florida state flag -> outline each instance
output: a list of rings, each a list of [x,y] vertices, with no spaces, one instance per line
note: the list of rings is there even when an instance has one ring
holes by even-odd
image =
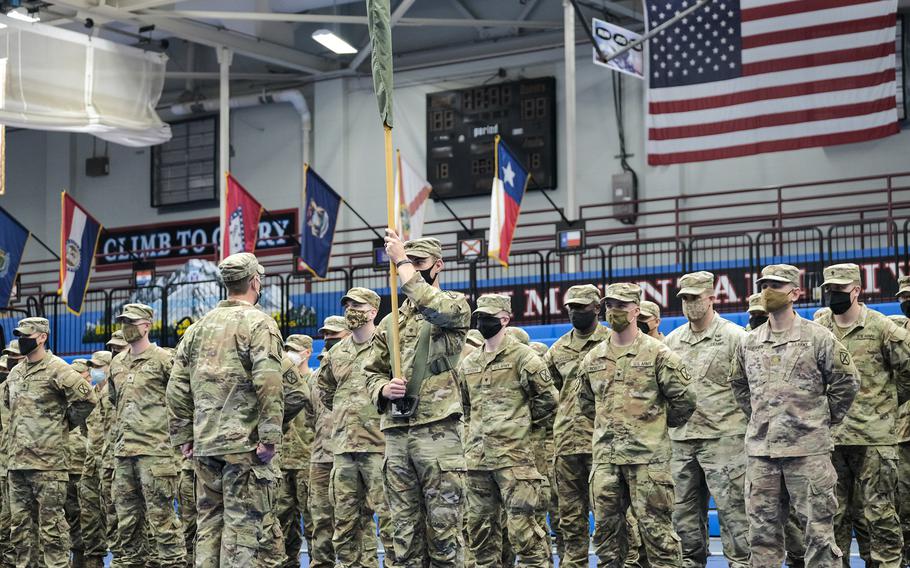
[[[233,254],[243,252],[254,252],[258,239],[260,218],[263,210],[261,204],[228,172],[227,177],[226,203],[224,224],[225,230],[221,240],[221,259]]]

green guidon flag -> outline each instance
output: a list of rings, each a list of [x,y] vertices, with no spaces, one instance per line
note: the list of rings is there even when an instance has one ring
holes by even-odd
[[[370,36],[372,47],[372,75],[381,117],[383,124],[391,128],[393,124],[392,102],[393,84],[393,78],[390,0],[366,0]]]

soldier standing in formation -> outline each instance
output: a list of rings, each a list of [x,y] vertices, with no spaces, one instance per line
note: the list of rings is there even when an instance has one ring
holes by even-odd
[[[860,388],[841,425],[834,430],[834,451],[831,456],[838,478],[837,489],[838,507],[835,519],[835,532],[838,546],[844,551],[849,551],[852,532],[856,532],[861,554],[866,564],[884,568],[899,568],[902,564],[903,545],[901,527],[894,497],[897,490],[898,458],[898,392],[910,392],[910,334],[888,318],[858,302],[862,287],[860,267],[855,264],[838,264],[824,268],[823,288],[828,297],[827,307],[816,314],[815,322],[832,332],[850,353],[861,380]]]
[[[360,536],[365,528],[373,525],[373,513],[378,514],[380,535],[386,551],[385,565],[391,568],[396,567],[391,528],[382,477],[385,436],[381,429],[379,412],[370,398],[363,368],[376,327],[374,321],[378,312],[380,297],[374,291],[363,288],[352,288],[341,299],[345,320],[351,334],[339,342],[325,357],[317,380],[323,404],[333,413],[333,445],[334,457],[332,474],[331,493],[334,506],[334,527],[333,544],[338,568],[360,568],[373,560],[363,556]]]
[[[97,398],[90,384],[61,359],[51,354],[46,348],[49,332],[48,319],[35,317],[20,320],[14,332],[25,360],[14,367],[7,378],[6,398],[1,402],[9,412],[7,458],[10,511],[10,534],[11,556],[17,568],[27,568],[31,554],[37,555],[38,562],[49,568],[67,568],[69,564],[70,546],[69,528],[64,513],[68,480],[65,450],[70,430],[84,425],[85,420],[97,403]],[[35,520],[37,522],[38,548],[31,551],[31,536]]]
[[[172,356],[168,351],[151,342],[149,336],[154,316],[152,308],[142,304],[127,304],[117,318],[129,347],[112,359],[109,395],[115,412],[112,439],[115,464],[112,497],[117,516],[117,539],[121,547],[119,556],[114,559],[113,567],[120,568],[147,566],[149,553],[162,568],[184,568],[186,561],[185,541],[180,519],[173,505],[177,493],[178,467],[169,437],[166,392],[172,368]],[[145,548],[147,537],[150,549]]]
[[[506,330],[512,313],[509,297],[498,295],[484,295],[477,299],[477,328],[484,338],[484,347],[466,357],[459,365],[459,379],[467,428],[465,451],[467,467],[465,515],[470,548],[477,567],[500,566],[504,528],[501,523],[503,510],[505,514],[509,542],[514,553],[520,557],[522,565],[544,568],[550,563],[549,541],[539,514],[538,503],[543,497],[544,477],[536,468],[532,429],[550,429],[557,402],[557,394],[543,361],[528,347],[507,335]]]
[[[264,271],[253,254],[239,253],[228,257],[218,265],[229,296],[188,329],[179,345],[167,390],[171,443],[180,446],[184,456],[194,460],[198,517],[195,555],[197,568],[244,567],[256,565],[280,566],[285,554],[281,531],[271,503],[279,482],[280,473],[271,461],[281,440],[284,415],[282,368],[283,352],[281,335],[274,319],[255,307],[261,294]]]
[[[444,268],[441,243],[435,238],[424,238],[402,243],[394,231],[386,229],[386,253],[396,265],[406,299],[397,313],[388,315],[377,329],[371,350],[364,367],[368,388],[374,403],[383,415],[381,423],[386,437],[386,465],[384,481],[393,524],[394,544],[398,563],[405,568],[461,568],[464,561],[462,535],[465,463],[461,423],[462,407],[455,372],[470,321],[470,308],[463,294],[439,289],[439,277]],[[405,377],[392,377],[389,328],[392,324],[400,327],[400,367]]]
[[[857,371],[847,349],[824,327],[801,318],[792,308],[800,295],[799,269],[789,265],[771,265],[764,268],[758,281],[770,319],[743,339],[736,352],[731,379],[734,394],[749,419],[746,434],[747,471],[746,476],[746,505],[750,528],[751,566],[779,566],[784,560],[784,528],[789,510],[781,492],[786,491],[803,527],[806,547],[805,564],[814,568],[833,568],[841,565],[843,554],[835,542],[833,523],[837,508],[836,488],[837,474],[831,462],[830,453],[834,448],[831,429],[843,421],[859,387]]]
[[[677,328],[667,336],[665,342],[685,363],[697,403],[695,411],[685,424],[670,430],[672,450],[672,467],[675,486],[674,524],[682,543],[683,564],[684,568],[704,568],[709,552],[708,527],[708,503],[710,495],[714,497],[720,522],[724,553],[730,568],[746,568],[749,564],[748,523],[746,519],[744,497],[745,452],[743,438],[746,428],[746,420],[734,397],[729,384],[729,376],[735,351],[746,332],[736,325],[720,317],[714,310],[715,296],[714,274],[701,271],[682,276],[679,281],[679,296],[687,323]]]
[[[86,454],[78,492],[80,511],[80,519],[84,544],[84,567],[89,568],[101,568],[108,549],[105,527],[105,513],[101,493],[101,453],[104,435],[102,419],[102,411],[100,398],[102,389],[109,378],[109,372],[112,356],[111,351],[95,351],[88,363],[92,386],[99,399],[99,403],[86,419],[87,439]]]
[[[670,464],[671,452],[668,428],[682,426],[695,409],[694,393],[689,389],[689,378],[680,358],[660,341],[644,334],[634,325],[640,313],[641,289],[635,284],[617,283],[609,285],[605,292],[606,317],[611,329],[609,337],[592,349],[583,359],[579,373],[581,412],[594,422],[591,498],[595,519],[595,553],[610,566],[617,567],[623,564],[628,553],[629,543],[625,513],[630,506],[639,524],[648,562],[655,568],[679,567],[681,560],[679,538],[673,528],[673,481]]]

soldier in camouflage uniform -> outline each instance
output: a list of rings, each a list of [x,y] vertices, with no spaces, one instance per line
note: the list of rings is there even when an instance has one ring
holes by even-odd
[[[750,528],[751,566],[778,566],[784,561],[784,530],[788,509],[785,492],[803,525],[806,542],[805,564],[814,568],[832,568],[841,565],[842,553],[835,542],[833,522],[837,509],[835,490],[838,478],[828,455],[833,448],[830,428],[843,420],[859,387],[857,371],[846,348],[825,328],[802,318],[793,310],[793,304],[800,296],[799,269],[789,265],[771,265],[764,268],[758,282],[762,289],[763,302],[770,315],[769,321],[744,337],[738,349],[731,374],[732,389],[748,420],[746,438],[747,465],[746,482],[746,505]]]
[[[25,568],[28,564],[33,518],[37,517],[38,547],[36,553],[40,564],[49,568],[66,568],[69,563],[70,540],[64,510],[68,477],[65,450],[70,430],[83,426],[86,418],[98,402],[90,384],[62,360],[45,349],[50,327],[47,319],[41,318],[25,318],[19,322],[14,332],[27,359],[13,368],[6,382],[6,397],[1,403],[9,410],[8,481],[10,505],[10,541],[16,568]]]
[[[696,409],[685,425],[670,430],[673,457],[671,463],[675,485],[674,526],[682,541],[683,566],[687,568],[703,568],[707,562],[709,544],[707,531],[709,497],[713,495],[717,507],[724,553],[730,568],[746,568],[749,563],[748,524],[746,519],[744,498],[745,450],[743,440],[747,423],[734,397],[728,381],[735,352],[746,332],[738,326],[720,317],[714,310],[715,296],[714,274],[704,271],[683,275],[679,280],[679,296],[688,323],[672,331],[664,341],[685,363],[697,403]]]
[[[664,340],[664,335],[660,332],[659,328],[661,321],[661,316],[660,307],[654,302],[643,300],[640,306],[640,313],[637,322],[638,328],[644,333],[662,341]]]
[[[559,391],[559,400],[554,423],[555,479],[559,513],[559,531],[562,536],[563,548],[560,565],[566,568],[588,567],[589,533],[589,479],[591,467],[591,443],[594,422],[580,413],[577,375],[581,361],[586,354],[609,335],[609,330],[598,323],[601,299],[599,290],[594,285],[579,285],[568,288],[564,302],[573,328],[551,346],[544,358],[555,386]]]
[[[152,308],[142,304],[127,304],[116,318],[130,347],[112,358],[108,392],[115,411],[112,439],[115,468],[112,489],[112,499],[117,515],[117,540],[121,547],[120,555],[113,560],[114,568],[147,566],[149,555],[163,568],[184,568],[186,552],[181,522],[173,506],[177,490],[178,470],[168,433],[166,391],[172,367],[172,356],[168,351],[150,342],[149,335],[154,317]],[[146,550],[147,529],[150,539]]]
[[[762,297],[761,293],[756,293],[749,296],[747,313],[749,317],[749,322],[745,329],[746,331],[750,331],[759,327],[768,320],[768,314],[762,302]]]
[[[113,452],[113,440],[116,409],[112,403],[110,394],[111,388],[109,377],[97,393],[99,401],[97,409],[100,413],[102,429],[102,437],[100,458],[101,478],[101,491],[102,507],[105,518],[105,534],[110,552],[116,557],[122,555],[122,550],[117,540],[117,516],[112,497],[115,460]],[[117,330],[112,335],[111,339],[106,343],[113,356],[128,348],[129,344],[123,339],[123,334],[121,330]]]
[[[84,425],[69,431],[65,450],[68,473],[67,492],[64,508],[69,529],[71,546],[72,560],[71,564],[72,568],[84,568],[84,546],[81,518],[81,510],[79,500],[78,491],[86,458],[88,439],[86,426]],[[88,359],[78,358],[73,360],[70,366],[85,380],[90,381]],[[86,423],[88,422],[92,412],[86,419]]]
[[[681,562],[680,540],[673,528],[673,482],[670,465],[671,451],[668,427],[681,427],[696,408],[694,393],[689,387],[690,380],[681,359],[660,341],[642,333],[635,324],[640,312],[641,288],[634,283],[614,283],[605,290],[607,321],[612,328],[608,336],[586,354],[578,372],[580,412],[594,422],[591,494],[595,519],[595,547],[598,557],[610,567],[619,567],[625,562],[628,551],[628,538],[625,512],[630,505],[639,524],[649,564],[655,568],[679,567]]]
[[[85,567],[90,568],[101,568],[107,552],[107,542],[105,530],[105,514],[101,492],[101,457],[104,436],[102,412],[100,401],[101,392],[109,377],[109,372],[112,355],[111,351],[96,351],[88,362],[92,386],[99,397],[99,404],[90,414],[86,420],[87,434],[87,450],[79,487],[79,505],[81,513],[80,518],[85,551]]]
[[[828,296],[828,308],[816,316],[815,321],[833,333],[849,351],[860,374],[860,388],[842,424],[834,430],[834,451],[831,459],[838,475],[837,493],[838,511],[835,517],[835,530],[838,546],[843,550],[849,550],[853,529],[864,546],[860,549],[866,564],[884,568],[900,568],[903,544],[900,522],[893,496],[897,490],[898,444],[897,434],[899,405],[898,392],[910,392],[910,333],[880,313],[872,310],[859,301],[862,286],[860,268],[855,264],[838,264],[824,268],[823,288]],[[849,568],[849,559],[845,554],[845,566]]]
[[[277,502],[278,516],[285,542],[286,557],[284,568],[297,568],[300,564],[299,556],[304,537],[312,547],[313,524],[308,511],[308,484],[311,449],[313,441],[312,413],[302,412],[290,422],[286,428],[277,459],[282,473],[282,481]],[[294,363],[304,382],[311,384],[310,370],[308,365],[313,343],[311,336],[297,334],[287,336],[284,346],[287,357]],[[303,532],[301,532],[301,518],[303,522]]]
[[[318,381],[323,404],[333,413],[333,438],[334,464],[332,472],[331,495],[334,508],[334,530],[333,543],[338,568],[361,567],[376,561],[363,557],[359,538],[363,525],[371,525],[374,511],[378,516],[380,537],[386,550],[385,565],[391,567],[396,566],[387,501],[382,483],[382,465],[386,439],[380,428],[380,417],[375,405],[371,401],[362,367],[370,349],[370,343],[375,331],[374,319],[378,313],[380,298],[373,290],[356,287],[349,290],[341,300],[347,327],[353,332],[337,344],[323,359]]]
[[[285,416],[282,369],[283,353],[281,336],[275,320],[254,306],[261,294],[264,271],[255,256],[249,253],[239,253],[227,257],[218,266],[229,296],[188,329],[179,345],[167,392],[171,442],[194,460],[197,495],[197,531],[195,557],[197,568],[264,566],[280,566],[285,554],[281,530],[273,509],[281,472],[271,462],[282,436],[282,423]]]
[[[477,327],[485,339],[484,347],[466,357],[459,365],[458,374],[465,417],[468,424],[465,444],[468,472],[465,485],[467,502],[465,514],[470,547],[478,567],[491,567],[501,565],[503,528],[500,510],[505,510],[509,541],[522,566],[546,567],[550,564],[549,540],[542,524],[538,503],[544,496],[543,475],[538,471],[531,430],[551,431],[558,395],[543,361],[529,348],[507,333],[507,326],[511,318],[511,302],[507,296],[488,294],[477,299]]]
[[[462,407],[454,371],[465,343],[465,335],[470,322],[470,308],[463,294],[439,289],[439,276],[444,267],[441,244],[434,238],[416,239],[403,244],[392,229],[386,229],[386,251],[391,261],[396,263],[405,298],[398,313],[386,317],[378,328],[364,368],[371,397],[382,414],[381,426],[386,436],[386,458],[383,476],[391,512],[397,561],[405,568],[461,568],[463,564],[462,522],[465,462],[461,431]],[[392,377],[389,328],[392,324],[399,326],[402,377]],[[427,359],[415,357],[419,351],[427,354]]]
[[[896,434],[898,442],[898,479],[897,502],[899,516],[901,520],[904,549],[902,566],[910,566],[910,394],[902,389],[898,392],[902,403],[899,408],[896,429]],[[910,330],[910,320],[906,314],[910,314],[910,276],[901,276],[898,281],[899,289],[896,296],[899,302],[903,315],[889,316],[895,323],[906,330]]]
[[[0,404],[0,567],[8,568],[9,564],[7,560],[10,552],[10,524],[7,482],[7,448],[6,436],[8,428],[8,411],[4,404]],[[12,366],[8,355],[4,353],[0,358],[0,401],[6,400],[6,380]]]

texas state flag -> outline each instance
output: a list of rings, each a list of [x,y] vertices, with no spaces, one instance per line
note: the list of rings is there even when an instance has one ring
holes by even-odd
[[[508,266],[508,258],[520,211],[521,202],[530,178],[529,173],[498,135],[495,137],[494,160],[496,171],[492,186],[490,226],[488,256],[497,260],[504,266]]]
[[[77,315],[81,313],[84,299],[89,283],[102,227],[100,223],[90,215],[72,198],[64,191],[62,197],[61,244],[59,286],[59,292],[69,311]]]

